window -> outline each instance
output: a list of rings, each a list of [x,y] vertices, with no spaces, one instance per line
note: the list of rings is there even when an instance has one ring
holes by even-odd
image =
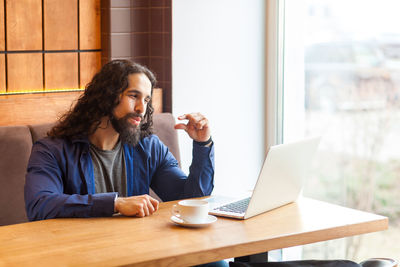
[[[395,246],[400,240],[400,134],[400,38],[399,17],[396,13],[400,5],[397,0],[351,0],[285,0],[284,8],[283,99],[283,141],[288,142],[315,135],[322,135],[322,140],[304,192],[306,196],[353,208],[389,216],[390,225],[387,231],[309,245],[301,247],[303,258],[333,259],[344,258],[359,261],[372,257],[399,257]]]

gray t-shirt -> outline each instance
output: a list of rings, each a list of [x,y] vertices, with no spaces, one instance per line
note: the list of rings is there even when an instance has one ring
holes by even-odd
[[[123,147],[120,140],[112,150],[103,150],[99,148],[92,144],[90,144],[90,152],[92,159],[94,172],[95,184],[95,193],[118,192],[118,196],[124,197],[127,196],[126,173],[125,160]]]

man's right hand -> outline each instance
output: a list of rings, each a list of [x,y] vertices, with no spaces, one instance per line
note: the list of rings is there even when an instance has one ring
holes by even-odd
[[[132,216],[141,217],[148,216],[152,214],[158,210],[159,205],[159,201],[146,194],[144,195],[128,197],[117,197],[114,204],[115,211],[120,213],[126,216]]]

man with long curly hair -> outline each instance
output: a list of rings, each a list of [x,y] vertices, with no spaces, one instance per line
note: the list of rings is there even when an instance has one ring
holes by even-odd
[[[111,216],[116,212],[124,215],[141,217],[153,214],[158,208],[158,201],[148,195],[151,187],[163,201],[209,195],[213,189],[214,163],[214,150],[207,118],[198,113],[186,114],[177,118],[188,122],[176,124],[175,129],[184,129],[193,140],[193,160],[188,177],[181,171],[176,160],[166,147],[152,131],[152,120],[153,110],[151,99],[156,80],[152,72],[145,67],[127,60],[114,60],[104,65],[87,86],[85,91],[76,104],[48,133],[47,137],[38,141],[34,144],[28,166],[25,187],[25,199],[28,218],[34,220],[62,217],[90,217]]]

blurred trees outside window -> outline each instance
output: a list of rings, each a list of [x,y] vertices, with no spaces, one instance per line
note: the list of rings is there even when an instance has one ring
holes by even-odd
[[[396,245],[400,240],[400,26],[400,17],[396,14],[400,7],[400,1],[392,0],[285,0],[284,102],[284,142],[294,141],[309,136],[322,135],[322,140],[303,195],[353,208],[388,216],[391,225],[387,231],[303,246],[302,251],[304,258],[333,259],[342,258],[359,261],[372,257],[391,257],[399,260],[400,251]]]

